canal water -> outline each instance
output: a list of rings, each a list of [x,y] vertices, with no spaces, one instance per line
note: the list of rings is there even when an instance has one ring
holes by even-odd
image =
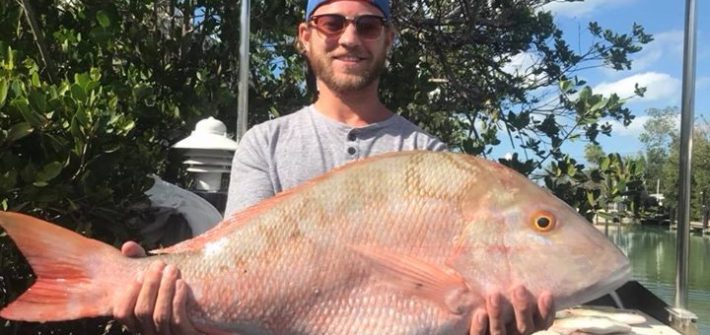
[[[676,255],[676,233],[665,227],[634,225],[623,226],[620,230],[614,229],[610,226],[608,235],[628,256],[632,264],[633,278],[639,282],[671,306],[675,299]],[[689,246],[689,292],[688,309],[698,316],[698,327],[701,334],[710,334],[710,238],[691,234]]]

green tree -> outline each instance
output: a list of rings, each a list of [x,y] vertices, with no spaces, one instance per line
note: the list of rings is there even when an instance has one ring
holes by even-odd
[[[588,49],[578,53],[567,45],[560,30],[556,27],[550,14],[538,9],[549,1],[482,1],[392,2],[396,12],[402,14],[396,23],[400,30],[400,45],[393,53],[393,71],[384,79],[383,92],[392,106],[397,106],[399,112],[418,122],[453,146],[474,154],[486,154],[506,136],[514,146],[527,152],[535,167],[540,167],[549,158],[557,159],[564,156],[560,149],[562,143],[568,140],[582,138],[594,142],[599,134],[610,134],[611,126],[600,121],[607,117],[628,124],[633,117],[622,105],[623,99],[615,95],[604,97],[594,94],[584,81],[575,78],[576,69],[603,66],[619,69],[630,68],[629,54],[639,51],[641,45],[652,40],[641,27],[634,25],[630,34],[618,34],[602,28],[592,21],[588,28],[595,41]],[[523,54],[535,59],[535,63],[525,70],[511,71],[507,68],[512,58]],[[406,80],[410,85],[398,85]]]
[[[656,183],[660,183],[662,192],[666,198],[664,202],[666,207],[676,207],[678,202],[680,132],[679,127],[680,113],[677,107],[667,107],[662,109],[652,108],[647,111],[649,118],[644,124],[644,131],[639,138],[645,147],[645,158],[647,162],[646,179],[649,188],[655,189]],[[691,219],[699,221],[702,217],[702,211],[701,194],[710,192],[710,176],[707,172],[710,168],[710,128],[707,121],[699,119],[695,123],[693,131],[691,190]]]
[[[584,216],[590,220],[596,215],[611,219],[620,219],[624,217],[633,217],[638,219],[643,215],[645,195],[646,194],[643,176],[645,165],[643,159],[639,157],[623,157],[616,153],[604,155],[594,148],[594,161],[589,161],[591,168],[586,167],[567,155],[563,160],[553,161],[545,170],[544,179],[545,185],[564,201],[576,208]]]
[[[646,174],[646,180],[650,183],[649,187],[655,187],[657,181],[663,180],[663,166],[669,158],[671,145],[677,142],[679,131],[678,127],[680,115],[679,111],[677,107],[667,107],[662,109],[652,108],[648,109],[646,113],[649,117],[643,124],[644,131],[640,134],[639,139],[644,145],[645,149],[645,159],[647,163]]]
[[[691,220],[702,220],[702,194],[710,192],[710,153],[710,129],[706,123],[696,123],[694,128],[692,141],[693,145],[691,163]],[[679,181],[680,141],[679,136],[676,136],[670,146],[670,152],[662,168],[661,184],[663,193],[666,198],[665,202],[666,206],[676,208],[679,200]]]
[[[593,143],[588,143],[585,147],[584,152],[585,158],[588,163],[591,167],[598,167],[599,163],[606,155],[603,149],[599,144]]]

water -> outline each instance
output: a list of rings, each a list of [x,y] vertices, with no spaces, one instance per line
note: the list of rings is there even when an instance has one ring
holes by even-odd
[[[610,229],[609,236],[627,255],[631,261],[633,274],[633,278],[639,282],[667,303],[673,305],[675,298],[676,259],[676,234],[666,228],[635,225],[621,227],[621,230]],[[701,334],[710,334],[710,238],[691,234],[689,245],[689,273],[688,280],[689,290],[688,309],[698,316],[698,327]]]

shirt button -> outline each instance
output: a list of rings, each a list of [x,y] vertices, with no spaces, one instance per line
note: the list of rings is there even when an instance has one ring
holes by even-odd
[[[357,137],[355,133],[351,132],[352,133],[349,133],[347,138],[349,142],[350,141],[356,141]]]
[[[347,150],[348,154],[353,155],[356,153],[356,149],[353,147],[349,147]]]

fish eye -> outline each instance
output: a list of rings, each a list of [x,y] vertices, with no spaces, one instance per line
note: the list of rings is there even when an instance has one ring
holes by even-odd
[[[556,224],[556,220],[555,216],[551,212],[544,210],[540,210],[535,212],[532,216],[532,224],[535,229],[541,232],[548,232],[555,228]]]

